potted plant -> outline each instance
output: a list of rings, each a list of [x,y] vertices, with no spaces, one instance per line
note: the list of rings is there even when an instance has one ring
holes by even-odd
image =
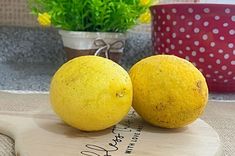
[[[80,0],[55,0],[51,1],[45,0],[29,0],[29,6],[34,14],[38,17],[38,22],[43,26],[52,26],[59,29],[59,33],[62,37],[65,49],[68,59],[71,59],[78,56],[87,55],[101,55],[109,58],[113,60],[118,61],[123,52],[125,41],[125,34],[127,30],[131,28],[138,23],[138,18],[146,20],[145,16],[148,17],[148,15],[144,14],[148,9],[152,2],[152,0]],[[140,18],[141,14],[143,16]]]

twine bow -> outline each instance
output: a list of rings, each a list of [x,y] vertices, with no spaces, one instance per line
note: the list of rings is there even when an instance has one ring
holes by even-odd
[[[111,44],[106,42],[102,39],[99,38],[94,41],[94,45],[97,47],[99,47],[97,51],[96,51],[94,55],[96,56],[100,55],[100,53],[104,51],[105,53],[105,57],[109,59],[109,55],[110,51],[115,50],[122,50],[120,49],[124,48],[124,43],[125,45],[124,41],[119,40],[112,43]]]

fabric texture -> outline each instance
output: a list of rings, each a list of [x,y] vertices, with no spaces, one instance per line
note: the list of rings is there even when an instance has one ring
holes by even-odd
[[[207,107],[206,111],[202,117],[203,120],[205,121],[214,128],[219,135],[221,140],[222,146],[223,146],[224,156],[234,156],[235,152],[235,106],[235,101],[233,102],[210,102]]]
[[[36,17],[30,14],[30,11],[27,6],[27,0],[1,0],[0,3],[0,25],[4,25],[19,26],[35,26],[39,25],[37,23]]]

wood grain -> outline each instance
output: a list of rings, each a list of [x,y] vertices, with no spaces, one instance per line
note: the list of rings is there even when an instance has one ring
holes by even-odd
[[[199,119],[195,122],[187,127],[179,129],[174,129],[172,130],[153,127],[147,124],[132,110],[126,118],[120,123],[112,128],[103,131],[90,133],[77,130],[68,126],[62,122],[53,114],[51,110],[44,111],[32,114],[0,112],[0,133],[8,135],[15,139],[16,146],[15,148],[18,156],[76,156],[80,155],[99,156],[119,156],[126,155],[143,156],[143,155],[154,156],[218,156],[222,154],[220,146],[220,141],[216,132],[207,124],[203,121]]]

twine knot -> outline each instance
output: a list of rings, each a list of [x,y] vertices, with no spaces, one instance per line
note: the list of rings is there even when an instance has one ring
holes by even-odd
[[[98,49],[95,53],[94,55],[96,56],[101,55],[99,54],[103,52],[105,53],[105,57],[109,59],[109,55],[111,51],[112,52],[114,50],[119,50],[123,49],[125,44],[124,41],[120,40],[116,41],[112,43],[108,43],[103,40],[104,39],[97,38],[94,42],[94,45],[99,48]]]

